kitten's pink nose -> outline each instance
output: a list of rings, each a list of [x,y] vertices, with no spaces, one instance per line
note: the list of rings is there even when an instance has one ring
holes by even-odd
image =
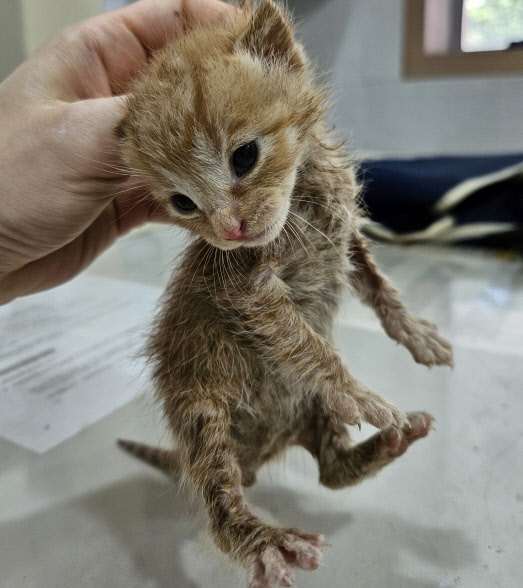
[[[244,237],[244,221],[237,221],[233,226],[226,230],[222,231],[222,237],[227,240],[236,240],[240,239]]]

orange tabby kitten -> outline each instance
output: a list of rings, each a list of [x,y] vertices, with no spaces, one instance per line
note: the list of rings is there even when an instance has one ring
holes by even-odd
[[[357,185],[352,167],[324,122],[324,92],[316,83],[303,50],[294,38],[288,15],[270,0],[264,0],[255,11],[244,9],[219,26],[201,25],[157,54],[143,78],[134,85],[121,129],[123,154],[128,166],[136,171],[176,223],[197,236],[169,287],[148,349],[154,369],[154,380],[176,443],[172,451],[153,449],[130,442],[120,443],[132,452],[169,472],[174,466],[203,495],[216,545],[247,568],[249,588],[269,588],[293,585],[292,567],[313,570],[319,565],[324,539],[317,535],[267,524],[252,513],[241,487],[254,484],[257,468],[295,443],[309,450],[318,463],[320,482],[331,488],[347,487],[380,470],[430,431],[432,416],[422,412],[406,414],[353,377],[330,341],[332,322],[343,287],[349,286],[376,311],[388,335],[408,348],[416,361],[428,365],[452,364],[451,348],[431,324],[408,313],[395,290],[377,268],[358,229]],[[362,444],[351,446],[347,425],[358,425],[363,419],[381,430]]]

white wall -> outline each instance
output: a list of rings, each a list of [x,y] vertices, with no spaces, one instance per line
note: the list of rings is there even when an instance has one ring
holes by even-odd
[[[26,52],[29,55],[62,28],[100,13],[103,9],[103,0],[19,0],[22,10],[24,26],[24,36]]]
[[[332,69],[331,77],[338,100],[333,112],[333,118],[340,131],[353,140],[353,145],[359,149],[399,155],[406,154],[523,152],[523,76],[507,76],[444,78],[416,81],[404,81],[401,76],[403,14],[403,0],[289,0],[302,23],[303,40],[322,68]]]
[[[0,81],[13,71],[25,57],[25,50],[23,38],[23,24],[21,10],[18,0],[0,0]]]
[[[104,7],[103,0],[0,0],[0,82],[8,75],[27,57],[62,28],[100,13]]]
[[[341,133],[351,138],[357,149],[394,154],[477,153],[523,151],[523,76],[503,76],[437,79],[420,81],[406,81],[401,78],[402,35],[403,21],[402,14],[403,0],[288,0],[298,17],[303,20],[301,28],[305,42],[322,69],[331,69],[331,78],[338,100],[333,112],[333,118]],[[63,26],[101,12],[103,0],[0,0],[0,77]],[[22,31],[23,41],[17,36]]]

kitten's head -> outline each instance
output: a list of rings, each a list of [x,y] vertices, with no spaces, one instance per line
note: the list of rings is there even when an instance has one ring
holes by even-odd
[[[263,245],[276,238],[285,223],[298,170],[306,150],[311,129],[323,115],[323,94],[314,83],[301,47],[294,38],[289,20],[283,11],[269,0],[264,0],[254,13],[248,11],[238,12],[220,27],[201,27],[187,34],[156,55],[149,70],[132,90],[127,114],[121,126],[123,156],[130,169],[135,171],[176,222],[221,249]]]

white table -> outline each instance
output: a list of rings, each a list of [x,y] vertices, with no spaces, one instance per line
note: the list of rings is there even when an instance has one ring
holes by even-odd
[[[326,550],[324,566],[314,573],[296,572],[300,588],[324,586],[357,588],[516,587],[523,585],[523,439],[523,265],[475,252],[412,247],[407,249],[383,245],[376,248],[377,257],[415,311],[437,322],[455,344],[455,370],[417,366],[405,350],[387,339],[370,311],[348,298],[341,310],[336,342],[355,374],[405,409],[429,409],[437,418],[436,429],[377,477],[349,490],[331,491],[319,486],[314,462],[304,451],[291,450],[282,462],[265,468],[249,494],[262,515],[289,525],[324,533],[332,545]],[[173,482],[117,450],[115,438],[124,437],[156,444],[166,440],[160,413],[149,394],[137,398],[41,455],[0,438],[0,586],[8,588],[227,588],[244,585],[243,577],[214,549],[204,533],[205,519]],[[160,286],[166,282],[174,252],[180,252],[180,237],[170,229],[150,228],[124,239],[89,269],[89,273]]]

